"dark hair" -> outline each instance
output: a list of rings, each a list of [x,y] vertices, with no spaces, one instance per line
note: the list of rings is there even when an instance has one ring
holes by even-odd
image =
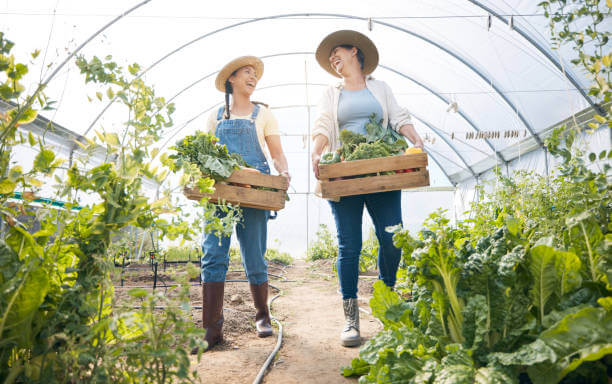
[[[349,49],[356,48],[357,52],[356,56],[362,70],[364,69],[364,60],[365,58],[363,53],[359,48],[349,44],[342,44],[337,46],[342,48]]]
[[[239,70],[237,70],[233,72],[228,77],[225,82],[225,119],[230,119],[230,94],[233,94],[233,88],[229,80],[229,77],[234,76],[237,72]]]

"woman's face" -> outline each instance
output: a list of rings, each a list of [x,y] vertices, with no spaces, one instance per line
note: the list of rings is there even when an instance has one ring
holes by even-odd
[[[255,68],[250,65],[239,68],[234,75],[230,76],[229,80],[232,85],[233,91],[235,93],[245,93],[251,95],[255,89],[258,82]]]
[[[350,49],[338,46],[331,50],[330,54],[329,59],[331,66],[338,74],[342,76],[347,70],[350,66],[354,66],[354,63],[358,63],[356,55],[358,50],[354,47]]]

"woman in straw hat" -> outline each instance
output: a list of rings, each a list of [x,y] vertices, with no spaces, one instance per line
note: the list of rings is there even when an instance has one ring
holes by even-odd
[[[378,65],[378,53],[376,47],[368,37],[356,31],[340,30],[325,37],[316,50],[316,58],[321,67],[334,76],[343,79],[341,83],[326,90],[319,105],[319,115],[314,124],[312,162],[314,173],[318,179],[318,167],[323,150],[334,151],[340,146],[339,132],[345,129],[366,135],[365,124],[373,112],[378,120],[383,119],[383,126],[389,125],[412,142],[417,148],[423,148],[423,142],[413,127],[409,113],[398,104],[389,86],[368,76]],[[380,279],[390,287],[394,286],[401,253],[392,243],[392,235],[385,231],[386,226],[402,224],[401,203],[401,191],[386,192],[343,197],[330,203],[338,234],[339,250],[337,268],[342,296],[346,325],[341,334],[341,343],[345,346],[358,346],[361,342],[359,331],[359,315],[357,299],[358,267],[362,244],[362,218],[364,205],[371,216],[379,243],[378,265]]]
[[[287,161],[282,149],[277,121],[270,110],[261,103],[252,102],[250,98],[263,72],[263,63],[258,57],[244,56],[233,60],[224,66],[217,76],[215,83],[217,89],[225,94],[225,104],[209,116],[206,130],[219,138],[219,144],[224,144],[230,153],[239,153],[245,161],[263,173],[270,174],[270,168],[265,154],[267,146],[277,172],[290,179]],[[267,235],[267,222],[270,216],[270,211],[252,208],[242,208],[242,220],[236,227],[243,263],[256,309],[256,328],[258,337],[266,337],[273,334],[267,301],[268,295],[268,283],[267,264],[265,258]],[[229,263],[230,236],[219,238],[214,234],[205,234],[202,245],[203,255],[202,259],[203,303],[202,314],[203,326],[206,330],[205,338],[209,348],[222,341],[224,283]]]

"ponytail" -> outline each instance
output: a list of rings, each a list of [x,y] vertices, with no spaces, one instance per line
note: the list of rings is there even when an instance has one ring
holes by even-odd
[[[225,118],[226,120],[230,119],[230,96],[233,92],[232,86],[229,80],[229,79],[225,81]]]

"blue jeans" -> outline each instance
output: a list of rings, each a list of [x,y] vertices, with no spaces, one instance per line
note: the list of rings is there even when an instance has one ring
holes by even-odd
[[[241,222],[236,225],[236,232],[239,242],[243,266],[250,284],[262,284],[268,280],[267,269],[267,263],[264,257],[267,245],[267,223],[270,211],[252,208],[241,208],[243,217]],[[203,282],[220,282],[225,280],[229,264],[229,252],[231,237],[227,236],[220,238],[213,233],[204,235],[202,246],[203,255],[201,259],[202,267],[201,274]]]
[[[392,234],[385,231],[385,227],[402,224],[401,207],[401,191],[394,191],[343,197],[337,202],[329,201],[335,221],[337,230],[339,249],[337,268],[343,299],[356,298],[359,268],[359,258],[362,246],[362,225],[363,209],[365,205],[372,219],[379,244],[378,261],[379,277],[387,286],[391,287],[395,285],[397,271],[401,256],[401,250],[394,246],[392,240]]]

